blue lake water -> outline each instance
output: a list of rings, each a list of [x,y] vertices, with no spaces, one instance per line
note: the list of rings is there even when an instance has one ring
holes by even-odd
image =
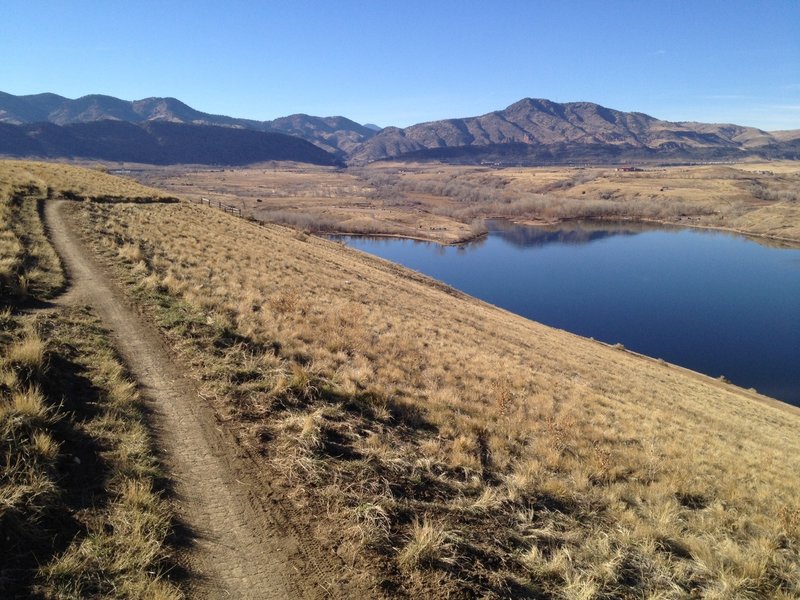
[[[575,224],[556,230],[492,222],[489,236],[460,248],[394,238],[338,237],[352,247],[394,261],[444,282],[471,295],[541,323],[611,343],[621,343],[632,350],[714,376],[723,375],[736,384],[800,406],[800,250],[766,247],[746,238],[728,234],[686,229],[654,229],[628,224]]]

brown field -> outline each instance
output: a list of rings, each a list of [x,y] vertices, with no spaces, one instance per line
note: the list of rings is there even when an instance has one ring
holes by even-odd
[[[211,208],[187,203],[74,202],[68,206],[69,222],[97,252],[134,304],[162,329],[170,347],[201,387],[201,396],[217,410],[220,427],[230,428],[294,510],[291,517],[312,530],[350,578],[372,586],[372,597],[479,598],[797,598],[800,594],[800,410],[695,373],[534,323],[490,306],[402,268],[276,224],[262,227]],[[495,171],[452,169],[455,190],[466,181],[486,181],[478,190],[494,189],[500,176],[527,190],[539,173]],[[541,178],[557,199],[553,186],[618,186],[630,173],[600,175],[578,182],[573,172],[543,170]],[[444,207],[460,208],[447,191],[431,192],[441,173],[422,170],[411,180]],[[769,193],[786,191],[770,179]],[[704,202],[702,193],[686,203]]]
[[[521,222],[550,223],[577,218],[645,220],[730,230],[800,244],[800,163],[780,162],[684,167],[648,167],[631,173],[611,168],[499,168],[454,166],[431,164],[375,163],[365,168],[344,170],[296,165],[269,165],[220,170],[187,167],[139,168],[130,173],[139,180],[186,199],[210,198],[242,208],[245,214],[264,221],[279,222],[309,231],[400,235],[448,243],[461,242],[485,231],[482,220],[501,217]]]

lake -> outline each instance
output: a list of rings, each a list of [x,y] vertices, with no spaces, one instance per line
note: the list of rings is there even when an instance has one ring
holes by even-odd
[[[610,343],[620,343],[629,349],[716,377],[723,375],[736,384],[800,406],[800,250],[767,247],[742,236],[691,229],[658,229],[630,224],[571,223],[556,230],[491,221],[489,234],[476,242],[456,247],[403,239],[335,236],[351,247],[388,259],[430,276],[485,301],[542,323]]]

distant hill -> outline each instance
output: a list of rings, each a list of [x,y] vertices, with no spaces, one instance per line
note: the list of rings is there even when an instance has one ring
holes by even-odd
[[[712,159],[742,157],[748,153],[778,157],[798,156],[798,147],[790,131],[777,136],[755,128],[724,124],[682,123],[663,121],[642,113],[617,111],[590,102],[558,103],[547,100],[526,98],[502,110],[475,117],[443,120],[419,124],[403,129],[387,127],[362,144],[349,157],[351,163],[362,163],[388,158],[433,159],[466,162],[500,159],[510,162],[529,162],[577,160],[606,160],[667,157]]]
[[[21,157],[70,157],[158,164],[179,164],[184,163],[205,164],[240,165],[271,160],[295,161],[323,165],[339,165],[339,159],[307,141],[281,133],[255,131],[246,129],[205,125],[194,125],[164,121],[151,121],[139,124],[118,120],[102,120],[62,125],[46,122],[18,125],[0,123],[0,154]]]
[[[342,117],[316,117],[303,114],[296,114],[266,122],[270,130],[300,137],[311,142],[328,151],[341,156],[345,156],[356,150],[359,145],[374,136],[376,131],[367,126],[361,125],[349,119]]]
[[[359,144],[375,135],[375,130],[361,125],[343,117],[316,117],[300,114],[280,118],[273,121],[260,121],[199,112],[175,98],[150,98],[133,101],[127,101],[104,95],[89,95],[73,100],[51,93],[22,96],[17,96],[0,92],[0,122],[17,125],[46,122],[63,125],[109,120],[113,120],[139,124],[158,121],[199,125],[211,125],[289,134],[306,140],[329,152],[343,158]]]

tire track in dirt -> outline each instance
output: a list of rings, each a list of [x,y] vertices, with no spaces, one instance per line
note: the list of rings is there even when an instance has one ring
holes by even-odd
[[[112,333],[115,345],[139,384],[140,392],[151,410],[155,437],[168,475],[174,484],[176,511],[179,520],[187,526],[191,543],[179,559],[189,571],[188,594],[197,598],[241,598],[276,599],[333,597],[324,584],[338,579],[324,555],[314,552],[313,544],[301,542],[276,502],[270,499],[273,491],[254,473],[258,469],[236,444],[233,436],[218,425],[213,410],[198,395],[195,385],[184,376],[167,351],[158,332],[126,307],[114,285],[91,259],[63,219],[62,208],[64,201],[48,201],[45,208],[46,222],[51,239],[65,266],[70,286],[59,302],[92,306]]]

